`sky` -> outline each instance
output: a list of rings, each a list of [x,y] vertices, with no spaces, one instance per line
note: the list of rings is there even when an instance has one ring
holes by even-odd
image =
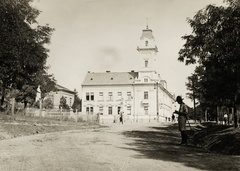
[[[192,30],[186,18],[192,19],[198,10],[202,9],[209,4],[223,5],[223,0],[35,0],[32,4],[33,7],[39,9],[41,12],[37,19],[40,25],[50,24],[48,25],[55,30],[51,38],[51,44],[45,46],[50,50],[47,65],[51,67],[48,71],[49,74],[54,74],[57,83],[71,90],[76,89],[81,98],[81,85],[87,72],[104,72],[108,70],[112,72],[128,72],[139,69],[137,61],[141,57],[136,49],[139,44],[141,33],[148,23],[149,29],[152,29],[158,51],[157,58],[157,69],[162,79],[167,80],[167,87],[168,91],[176,95],[181,95],[189,106],[193,106],[193,102],[186,97],[187,90],[185,85],[187,81],[187,77],[194,71],[194,66],[187,66],[177,60],[179,51],[183,46],[185,42],[181,37],[188,34],[191,34]]]

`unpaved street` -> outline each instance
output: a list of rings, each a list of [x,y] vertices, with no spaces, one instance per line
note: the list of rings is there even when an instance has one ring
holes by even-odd
[[[5,140],[0,141],[0,170],[7,171],[27,170],[32,171],[38,170],[45,171],[69,171],[118,171],[122,170],[135,171],[177,171],[214,170],[239,170],[240,161],[240,157],[227,156],[211,153],[195,147],[182,147],[178,145],[179,141],[179,135],[176,127],[170,125],[170,123],[153,123],[142,124],[138,123],[132,124],[113,124],[106,128],[94,129],[87,129],[29,136]]]

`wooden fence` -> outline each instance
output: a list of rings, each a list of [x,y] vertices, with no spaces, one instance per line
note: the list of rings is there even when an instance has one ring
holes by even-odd
[[[71,110],[52,109],[46,109],[42,110],[34,108],[27,108],[25,111],[25,115],[27,116],[36,117],[49,118],[58,120],[67,121],[84,122],[95,123],[99,123],[99,116],[96,114],[88,114],[80,112],[74,112]]]

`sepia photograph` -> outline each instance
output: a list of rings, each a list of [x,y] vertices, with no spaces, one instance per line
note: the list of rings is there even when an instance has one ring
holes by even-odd
[[[240,171],[240,0],[0,0],[0,171]]]

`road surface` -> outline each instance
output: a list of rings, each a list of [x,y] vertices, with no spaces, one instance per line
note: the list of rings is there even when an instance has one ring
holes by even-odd
[[[173,126],[172,123],[148,123],[142,124],[138,123],[114,124],[98,129],[88,129],[51,133],[45,134],[41,134],[10,139],[0,141],[0,170],[3,171],[76,171],[163,171],[188,171],[211,170],[233,170],[235,171],[240,170],[240,160],[239,156],[227,156],[213,153],[191,146],[186,147],[178,145],[180,140],[179,134],[176,126]]]

